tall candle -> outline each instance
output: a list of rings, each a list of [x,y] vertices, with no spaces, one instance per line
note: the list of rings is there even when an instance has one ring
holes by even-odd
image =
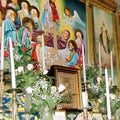
[[[101,55],[100,46],[100,42],[98,47],[99,59],[99,68],[100,76],[102,72],[101,63]]]
[[[88,105],[88,96],[87,91],[83,92],[82,93],[82,99],[83,107],[87,107]]]
[[[105,74],[106,88],[106,95],[107,109],[107,114],[108,120],[111,120],[111,113],[110,100],[109,88],[108,75],[108,71],[106,67],[105,69]]]
[[[10,58],[11,70],[11,74],[12,82],[11,80],[12,86],[12,88],[16,88],[15,74],[14,60],[13,54],[12,41],[10,37],[7,39],[9,39],[10,53]]]
[[[1,46],[1,70],[5,69],[4,68],[4,21],[2,21],[2,33]]]
[[[45,69],[45,55],[44,42],[44,37],[42,33],[42,67],[44,71]]]
[[[113,52],[111,50],[110,54],[110,58],[111,66],[111,76],[113,84],[112,82],[113,85],[114,83],[114,79],[113,66]]]
[[[84,50],[84,46],[82,44],[82,54],[83,66],[83,75],[84,81],[86,84],[86,74],[85,61],[85,57]]]

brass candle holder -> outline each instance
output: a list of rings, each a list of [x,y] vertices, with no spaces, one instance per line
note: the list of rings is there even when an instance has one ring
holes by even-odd
[[[0,70],[0,112],[4,112],[2,101],[4,92],[4,86],[3,77],[4,71],[2,70]]]
[[[7,91],[10,93],[12,93],[12,105],[10,110],[12,113],[12,120],[17,120],[17,96],[16,98],[17,93],[23,92],[22,91],[22,90],[18,88],[12,88]]]
[[[84,118],[84,120],[89,120],[88,117],[88,110],[91,110],[93,108],[90,106],[88,106],[88,103],[87,105],[80,108],[80,110],[83,110]],[[88,86],[89,82],[84,82],[82,83],[83,85],[83,91],[87,93],[88,93],[87,90],[88,90]],[[88,101],[87,100],[87,102],[88,102]]]
[[[83,110],[84,116],[84,120],[88,120],[88,107],[84,107]]]

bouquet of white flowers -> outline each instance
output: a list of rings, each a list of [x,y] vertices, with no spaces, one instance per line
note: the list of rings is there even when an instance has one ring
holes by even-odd
[[[41,108],[47,106],[53,111],[57,105],[61,102],[62,102],[64,95],[63,97],[61,93],[65,90],[65,86],[61,84],[60,85],[58,88],[55,86],[53,86],[53,77],[47,75],[46,69],[42,74],[41,74],[39,79],[31,89],[28,89],[30,90],[26,92],[30,93],[31,90],[30,98],[31,96],[32,111],[40,111]]]

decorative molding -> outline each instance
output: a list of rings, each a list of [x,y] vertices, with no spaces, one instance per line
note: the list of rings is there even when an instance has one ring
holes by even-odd
[[[102,3],[103,3],[110,7],[114,10],[117,8],[117,3],[113,2],[115,1],[107,0],[100,0],[101,2]]]
[[[94,5],[99,7],[103,7],[102,8],[110,11],[115,12],[117,7],[117,3],[111,0],[80,0],[80,1],[85,3],[89,2],[91,4],[89,5]]]
[[[118,12],[117,12],[120,17],[120,11]]]
[[[120,0],[113,0],[117,3],[117,7],[116,12],[119,12],[120,10]]]

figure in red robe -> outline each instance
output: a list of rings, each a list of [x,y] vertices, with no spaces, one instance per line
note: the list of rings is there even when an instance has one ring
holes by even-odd
[[[56,10],[55,0],[50,0],[49,2],[51,7],[52,13],[52,18],[54,22],[59,22],[59,17],[57,9]]]

